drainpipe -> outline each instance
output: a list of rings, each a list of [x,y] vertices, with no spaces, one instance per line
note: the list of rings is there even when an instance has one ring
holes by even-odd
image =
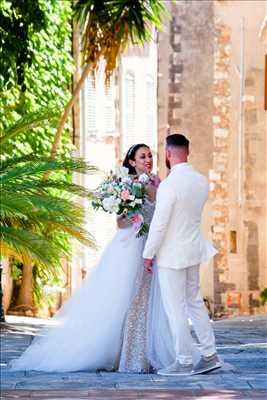
[[[4,310],[3,303],[3,295],[2,282],[2,278],[3,266],[1,260],[0,261],[0,322],[3,323],[5,322]]]
[[[235,66],[240,80],[240,92],[239,99],[240,97],[239,118],[238,144],[238,201],[240,207],[243,202],[243,181],[244,183],[243,174],[244,150],[244,103],[245,81],[245,71],[244,52],[244,48],[245,40],[244,42],[245,26],[244,16],[241,20],[241,37],[240,60],[240,67]]]

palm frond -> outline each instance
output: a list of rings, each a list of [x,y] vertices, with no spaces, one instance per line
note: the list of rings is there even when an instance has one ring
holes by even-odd
[[[54,263],[59,261],[59,256],[64,254],[59,254],[59,249],[44,237],[33,232],[28,230],[14,228],[12,227],[7,227],[1,226],[1,232],[0,243],[2,256],[15,256],[19,260],[23,260],[24,255],[31,257],[35,261],[45,266],[50,266]]]
[[[69,239],[74,238],[86,246],[95,247],[94,239],[85,228],[85,221],[84,208],[74,202],[73,198],[80,197],[89,198],[93,194],[88,189],[68,181],[67,176],[68,172],[87,174],[93,174],[97,172],[97,168],[89,164],[81,158],[64,158],[60,156],[56,159],[29,154],[22,156],[10,156],[5,152],[14,137],[21,133],[40,125],[44,121],[53,121],[58,119],[59,115],[58,111],[41,110],[23,117],[5,131],[0,138],[1,150],[0,177],[1,193],[0,214],[1,220],[0,224],[1,232],[0,242],[2,255],[14,257],[22,262],[25,256],[30,257],[37,264],[47,269],[52,273],[59,264],[61,257],[66,256],[70,253]],[[47,181],[43,179],[43,175],[48,172],[52,173]]]
[[[0,169],[1,176],[0,177],[2,186],[7,182],[11,183],[13,179],[14,180],[19,179],[24,179],[27,177],[40,179],[40,176],[45,172],[49,171],[53,172],[64,171],[69,171],[81,173],[95,173],[97,170],[97,168],[88,164],[87,162],[80,158],[64,159],[59,159],[53,160],[45,157],[41,158],[36,157],[30,161],[19,162],[14,164],[14,168],[12,168],[12,163],[4,162]]]
[[[44,196],[36,194],[32,194],[27,197],[16,193],[9,194],[4,191],[1,196],[1,205],[0,209],[1,225],[6,227],[10,226],[27,228],[36,231],[41,231],[47,229],[66,233],[84,244],[88,246],[95,247],[95,242],[93,238],[83,227],[85,219],[84,208],[66,199],[49,196]]]
[[[84,64],[92,64],[92,73],[94,74],[98,67],[102,57],[106,63],[105,67],[106,83],[108,83],[116,66],[116,62],[120,53],[124,51],[129,40],[133,45],[137,43],[142,46],[145,42],[154,39],[151,33],[153,25],[157,29],[162,29],[162,17],[168,13],[162,2],[157,0],[76,0],[74,7],[74,17],[78,22],[81,28],[82,36],[82,50],[84,58]]]
[[[54,189],[59,193],[64,194],[62,193],[67,193],[67,194],[90,199],[93,195],[92,191],[82,186],[62,180],[58,181],[58,180],[43,181],[33,180],[32,181],[29,179],[24,181],[9,182],[5,184],[5,188],[9,188],[8,189],[10,193],[24,193],[24,195],[30,196],[32,192],[36,193],[38,192],[40,196],[47,195],[51,194],[51,190],[49,193],[49,189],[53,190]]]
[[[1,202],[0,211],[1,223],[5,223],[5,219],[14,219],[14,218],[19,220],[23,219],[27,219],[28,214],[32,207],[32,203],[29,198],[18,193],[14,194],[8,192],[2,189],[0,197]]]
[[[74,168],[78,171],[97,170],[80,159],[72,160],[30,160],[26,157],[12,161],[18,161],[18,163],[7,160],[2,167],[1,184],[2,188],[0,209],[1,223],[1,236],[2,254],[15,256],[19,260],[23,260],[23,254],[30,256],[38,263],[50,268],[57,263],[62,255],[67,253],[56,239],[56,235],[65,235],[69,238],[74,238],[86,246],[95,247],[95,242],[92,236],[84,229],[85,217],[83,207],[75,203],[69,198],[62,198],[62,192],[86,197],[92,194],[83,187],[67,182],[54,180],[42,181],[42,174],[48,167],[52,170],[61,170],[65,167]],[[61,196],[57,196],[49,190],[57,189]]]
[[[4,132],[0,132],[0,137],[1,153],[3,153],[5,149],[4,145],[8,140],[21,133],[25,133],[25,131],[40,126],[43,122],[48,120],[52,122],[56,121],[60,118],[61,110],[38,109],[40,110],[30,113],[29,113],[22,117],[11,126],[6,128]]]
[[[55,233],[57,231],[61,233],[63,232],[67,234],[72,238],[77,240],[82,244],[91,248],[95,249],[97,248],[95,240],[91,234],[85,229],[80,225],[76,223],[76,224],[59,219],[51,215],[49,216],[44,213],[41,217],[40,222],[45,225],[46,229],[50,230]]]

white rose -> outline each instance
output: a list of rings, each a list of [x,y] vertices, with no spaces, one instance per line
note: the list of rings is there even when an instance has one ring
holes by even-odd
[[[136,199],[135,202],[137,204],[142,204],[143,202],[143,200],[141,199]]]
[[[119,210],[119,205],[121,202],[121,200],[117,198],[113,197],[115,196],[112,196],[104,198],[103,202],[102,202],[104,210],[111,213],[113,212],[117,213]]]
[[[109,212],[110,212],[111,204],[112,202],[112,198],[111,197],[108,197],[104,198],[102,203],[103,205],[104,210],[105,210]]]
[[[129,172],[128,168],[120,166],[117,166],[116,169],[116,175],[120,178],[125,178],[129,176],[128,172]]]
[[[119,208],[118,204],[114,203],[112,207],[111,212],[113,212],[117,214],[119,210]]]
[[[122,183],[127,184],[131,184],[132,183],[132,179],[128,176],[122,178]]]
[[[138,181],[143,184],[144,184],[148,183],[149,179],[149,176],[146,174],[144,173],[140,175]]]

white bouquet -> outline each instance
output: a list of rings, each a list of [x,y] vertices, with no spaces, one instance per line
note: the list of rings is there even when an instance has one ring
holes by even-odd
[[[137,237],[141,236],[148,232],[149,226],[144,221],[144,217],[142,213],[142,207],[144,203],[146,195],[145,192],[145,184],[149,181],[149,177],[145,174],[143,174],[138,178],[134,178],[128,174],[128,169],[123,167],[117,167],[115,174],[112,171],[104,180],[96,190],[92,204],[95,209],[99,209],[100,208],[109,213],[116,213],[118,216],[130,218],[135,229]]]

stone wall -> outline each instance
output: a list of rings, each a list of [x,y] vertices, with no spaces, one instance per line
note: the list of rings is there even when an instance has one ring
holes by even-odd
[[[266,223],[267,217],[266,203],[267,171],[266,172],[267,159],[266,155],[267,151],[266,128],[263,108],[259,106],[263,104],[263,95],[261,83],[264,83],[263,74],[263,70],[252,68],[247,73],[245,81],[245,88],[246,92],[244,104],[245,118],[244,147],[244,211],[243,222],[247,232],[246,251],[247,274],[248,296],[248,305],[250,312],[256,311],[259,306],[259,292],[266,285],[267,263],[266,257],[267,237]]]
[[[203,0],[200,6],[198,1],[180,1],[175,3],[169,2],[168,6],[172,18],[165,20],[165,30],[159,34],[159,70],[158,91],[159,97],[158,101],[159,113],[158,117],[159,131],[159,138],[162,145],[168,132],[184,132],[192,141],[190,160],[202,173],[207,174],[212,165],[213,142],[212,137],[212,105],[213,47],[213,9],[212,2]],[[164,170],[164,157],[159,156],[160,170]]]
[[[207,176],[213,167],[213,123],[212,119],[213,113],[213,6],[211,1],[201,1],[201,7],[198,1],[180,1],[175,3],[171,2],[167,3],[171,15],[170,19],[166,18],[164,31],[159,33],[158,44],[159,59],[158,64],[159,71],[158,86],[158,109],[159,143],[158,152],[159,170],[161,177],[165,177],[167,172],[165,166],[165,155],[164,148],[166,135],[170,132],[182,132],[191,140],[190,161],[194,167]],[[212,304],[214,287],[213,268],[213,261],[202,266],[202,282],[203,294],[208,297]],[[211,202],[209,201],[204,211],[203,226],[204,236],[211,240],[211,227],[212,223]]]
[[[235,287],[229,280],[229,190],[229,175],[228,171],[230,144],[229,139],[231,133],[230,108],[231,91],[230,84],[231,31],[228,26],[215,19],[214,42],[214,72],[213,77],[214,81],[213,90],[213,103],[214,107],[213,114],[213,129],[214,139],[213,168],[209,174],[212,199],[213,229],[213,240],[215,245],[219,252],[214,261],[214,310],[217,314],[223,311],[226,299],[224,295],[228,289],[234,289]]]
[[[248,0],[245,6],[243,1],[227,2],[214,2],[214,11],[215,21],[228,28],[229,34],[225,32],[225,40],[229,40],[228,81],[230,93],[230,99],[226,90],[224,94],[225,101],[229,102],[229,118],[230,128],[227,153],[228,161],[226,181],[226,186],[228,193],[228,220],[224,232],[226,240],[226,267],[214,269],[219,279],[215,282],[215,296],[218,312],[222,307],[226,313],[257,313],[262,311],[259,302],[259,296],[260,290],[267,286],[267,266],[266,253],[267,249],[266,224],[267,217],[266,213],[267,189],[266,115],[263,107],[264,101],[264,47],[259,38],[259,29],[265,14],[265,2]],[[214,169],[219,164],[214,156]],[[216,136],[216,125],[213,134]],[[215,228],[218,221],[214,221]]]
[[[166,175],[164,155],[164,144],[166,135],[170,132],[181,132],[186,134],[192,142],[190,161],[200,172],[209,176],[211,197],[204,212],[203,229],[206,237],[212,240],[220,252],[214,261],[204,266],[202,274],[203,293],[211,299],[215,314],[249,313],[262,312],[259,302],[259,291],[267,286],[267,150],[266,113],[264,109],[264,47],[259,38],[259,30],[265,15],[265,3],[259,0],[235,1],[181,1],[175,3],[167,2],[171,16],[165,23],[165,31],[160,33],[158,42],[159,48],[158,108],[159,130],[159,169],[162,177]],[[244,25],[243,36],[243,60],[241,59],[242,47],[242,20]],[[241,84],[244,84],[243,92],[241,97]],[[243,61],[243,75],[241,66]]]

